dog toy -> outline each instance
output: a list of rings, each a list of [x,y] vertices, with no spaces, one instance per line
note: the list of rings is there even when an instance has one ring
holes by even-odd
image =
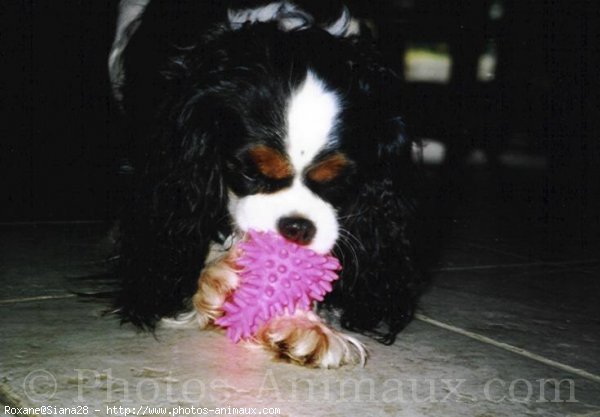
[[[308,310],[314,300],[323,301],[324,295],[332,290],[332,282],[338,278],[336,271],[340,270],[340,263],[334,256],[322,255],[287,240],[275,233],[249,230],[247,240],[237,244],[241,254],[236,263],[242,270],[240,274],[241,284],[223,306],[224,315],[215,321],[217,325],[227,328],[227,335],[234,342],[251,337],[257,332],[261,325],[276,315],[293,314],[298,309]]]

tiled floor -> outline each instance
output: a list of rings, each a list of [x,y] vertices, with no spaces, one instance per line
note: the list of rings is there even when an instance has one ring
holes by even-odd
[[[106,224],[25,224],[0,226],[0,310],[1,314],[0,401],[4,415],[16,414],[18,407],[78,407],[89,415],[115,415],[119,406],[136,408],[131,412],[140,415],[164,415],[174,407],[182,407],[180,415],[199,415],[189,407],[235,407],[278,408],[281,416],[561,416],[600,416],[600,251],[592,239],[580,244],[562,234],[562,243],[543,237],[523,207],[504,211],[514,203],[508,200],[489,211],[484,198],[466,201],[453,213],[439,261],[432,265],[433,284],[423,299],[419,316],[389,348],[362,337],[371,354],[366,367],[349,367],[338,370],[310,370],[271,361],[263,351],[232,344],[221,334],[190,329],[160,329],[155,337],[118,324],[114,316],[103,316],[104,304],[76,297],[71,292],[97,288],[97,284],[76,277],[103,272],[102,261],[110,246]],[[60,415],[60,410],[46,409],[51,414]]]

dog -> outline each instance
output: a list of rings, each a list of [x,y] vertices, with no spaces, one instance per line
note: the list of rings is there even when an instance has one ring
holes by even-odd
[[[269,320],[259,331],[254,340],[285,360],[310,367],[335,368],[345,364],[365,363],[366,348],[355,338],[327,324],[333,320],[347,330],[366,334],[385,344],[391,344],[413,316],[423,280],[416,263],[412,240],[419,172],[411,158],[411,146],[399,113],[398,78],[377,52],[367,26],[341,1],[122,0],[116,35],[108,61],[115,99],[124,115],[124,129],[134,174],[120,222],[119,263],[120,289],[114,303],[123,320],[151,330],[160,322],[187,323],[190,319],[201,328],[209,328],[222,313],[222,305],[240,283],[233,248],[249,229],[277,232],[286,239],[321,253],[331,252],[339,258],[343,268],[331,294],[312,311],[300,311]]]

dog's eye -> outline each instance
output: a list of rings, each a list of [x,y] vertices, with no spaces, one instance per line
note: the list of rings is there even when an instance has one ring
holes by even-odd
[[[289,178],[293,175],[292,167],[287,158],[276,149],[263,145],[259,145],[249,150],[249,155],[259,173],[270,179],[277,180],[281,180]]]
[[[340,176],[345,169],[351,165],[350,161],[343,153],[335,153],[316,163],[312,166],[308,168],[306,175],[308,179],[318,183],[325,183],[331,181]]]

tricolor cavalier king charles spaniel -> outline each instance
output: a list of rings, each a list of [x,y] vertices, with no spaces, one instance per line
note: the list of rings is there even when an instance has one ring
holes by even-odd
[[[398,111],[397,78],[376,53],[369,32],[342,1],[122,0],[114,44],[108,61],[115,98],[124,115],[134,175],[133,184],[120,223],[120,265],[121,287],[115,304],[123,320],[151,330],[160,321],[173,324],[192,321],[204,329],[222,314],[222,304],[239,284],[232,247],[250,229],[274,231],[289,240],[324,254],[330,252],[339,258],[344,269],[331,294],[311,311],[271,319],[258,333],[255,341],[288,361],[315,367],[333,367],[365,361],[365,349],[358,340],[326,324],[329,319],[350,331],[361,332],[389,345],[412,317],[423,280],[415,265],[410,235],[415,211],[416,171],[411,159],[411,144],[406,138]]]

